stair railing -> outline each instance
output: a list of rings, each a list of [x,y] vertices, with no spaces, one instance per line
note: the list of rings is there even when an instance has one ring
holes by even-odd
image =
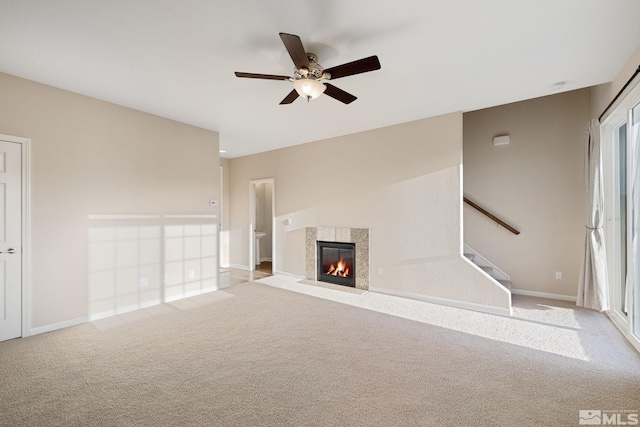
[[[495,222],[499,225],[505,228],[514,234],[519,236],[520,232],[519,231],[502,220],[484,209],[476,204],[465,197],[463,197],[463,201],[483,214]]]

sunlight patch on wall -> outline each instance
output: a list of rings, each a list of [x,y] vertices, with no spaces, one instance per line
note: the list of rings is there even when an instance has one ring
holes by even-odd
[[[194,215],[91,215],[88,233],[88,311],[90,321],[208,292],[218,289],[218,245],[216,216]]]

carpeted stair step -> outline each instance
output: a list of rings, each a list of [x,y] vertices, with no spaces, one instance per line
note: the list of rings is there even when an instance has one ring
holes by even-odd
[[[513,289],[512,288],[512,284],[510,280],[500,280],[495,276],[502,277],[502,274],[498,274],[494,275],[494,267],[483,266],[477,265],[479,264],[475,262],[476,254],[472,253],[464,253],[462,254],[482,270],[486,273],[491,276],[496,280],[503,286],[509,290]]]
[[[513,289],[512,288],[512,282],[508,280],[498,280],[499,283],[503,285],[503,286],[509,290]]]

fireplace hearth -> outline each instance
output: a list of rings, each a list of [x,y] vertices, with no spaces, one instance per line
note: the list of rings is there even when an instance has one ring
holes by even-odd
[[[318,281],[320,281],[347,286],[355,287],[355,243],[317,241],[317,275]]]

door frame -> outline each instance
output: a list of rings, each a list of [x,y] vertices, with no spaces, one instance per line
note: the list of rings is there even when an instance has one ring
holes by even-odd
[[[222,165],[219,165],[219,179],[220,177],[219,186],[219,204],[218,237],[218,274],[220,273],[220,269],[223,268],[222,261],[223,255],[223,251],[225,250],[222,237],[223,233],[224,217],[224,170]]]
[[[630,127],[625,108],[617,108],[601,123],[601,149],[604,196],[604,218],[605,222],[603,226],[607,259],[607,272],[608,290],[611,307],[608,311],[608,315],[616,323],[625,329],[629,328],[629,319],[628,314],[621,313],[621,309],[625,296],[621,291],[621,284],[625,279],[620,273],[619,269],[613,267],[612,263],[619,263],[623,257],[628,269],[628,255],[630,207],[627,193],[625,197],[625,207],[624,214],[627,220],[624,230],[626,244],[624,250],[620,252],[619,239],[620,203],[619,190],[623,183],[618,181],[620,155],[624,154],[625,164],[628,170],[630,141],[628,137],[624,153],[619,150],[617,135],[621,126],[626,125],[625,136],[627,138]],[[624,188],[629,188],[626,175],[624,181]]]
[[[610,189],[611,176],[617,172],[616,166],[607,168],[605,161],[611,163],[611,146],[614,139],[613,133],[623,122],[627,122],[627,145],[626,149],[627,171],[626,179],[627,197],[626,215],[627,219],[626,231],[627,245],[625,253],[627,266],[627,270],[632,262],[638,262],[631,259],[630,247],[631,241],[631,226],[630,228],[632,200],[629,190],[631,186],[630,165],[634,161],[631,149],[633,145],[632,138],[629,138],[632,127],[631,114],[629,110],[640,102],[640,83],[631,89],[601,123],[600,127],[603,158],[603,179],[605,187],[605,209],[611,209],[606,196],[607,185]],[[632,290],[631,306],[626,316],[621,315],[615,307],[606,312],[615,325],[635,348],[640,352],[640,332],[636,327],[640,313],[640,296]],[[610,301],[615,302],[624,301],[625,295],[620,294],[620,288],[609,285]],[[611,244],[611,236],[607,232],[607,224],[605,224],[605,245]],[[610,267],[608,259],[606,267]]]
[[[21,337],[27,337],[31,335],[31,318],[30,313],[31,309],[30,300],[31,287],[30,266],[30,255],[31,245],[30,238],[31,232],[30,227],[31,223],[30,218],[30,174],[31,140],[27,138],[8,135],[0,134],[0,140],[20,144],[21,150],[22,169],[21,194],[22,203],[21,210],[22,240],[21,263],[22,267],[21,288],[22,301],[21,310]]]
[[[255,198],[256,184],[267,183],[271,183],[272,187],[272,210],[271,214],[272,228],[272,272],[276,270],[276,249],[275,226],[275,178],[265,178],[267,179],[251,180],[249,182],[249,246],[249,260],[248,271],[255,271],[255,224],[256,220],[255,215]]]

